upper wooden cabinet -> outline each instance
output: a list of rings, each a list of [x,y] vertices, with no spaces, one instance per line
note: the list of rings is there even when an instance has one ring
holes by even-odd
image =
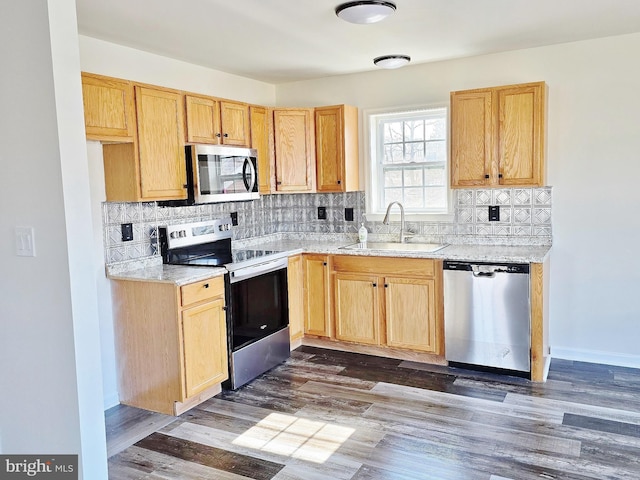
[[[222,143],[226,145],[243,146],[249,147],[250,141],[249,106],[246,104],[224,101],[220,101],[220,111],[222,135]]]
[[[159,199],[186,198],[186,176],[183,125],[183,102],[181,93],[135,86],[135,91],[138,122],[138,138],[140,159],[141,197],[146,200]]]
[[[290,108],[282,109],[273,109],[275,169],[275,192],[315,192],[315,158],[313,116],[313,109],[294,109]]]
[[[136,131],[134,104],[134,89],[132,83],[127,81],[85,73],[82,73],[82,83],[86,136],[88,140],[129,142],[133,142]]]
[[[186,139],[188,143],[196,143],[219,144],[238,146],[249,146],[249,107],[245,104],[220,100],[210,97],[191,95],[187,94],[185,98],[186,114]]]
[[[219,102],[213,98],[185,95],[186,121],[186,141],[189,143],[203,143],[218,144],[221,140],[219,106]]]
[[[270,144],[270,118],[268,109],[263,107],[255,106],[250,106],[251,149],[252,148],[257,150],[258,158],[258,170],[259,192],[263,194],[267,194],[271,193],[271,164],[272,158]]]
[[[134,86],[137,121],[137,135],[132,144],[105,144],[103,150],[107,201],[146,201],[180,199],[187,198],[184,144],[183,94],[175,91],[141,86]]]
[[[315,109],[316,166],[317,170],[317,192],[334,192],[355,191],[359,189],[358,129],[358,112],[356,107],[345,105],[319,107]]]
[[[546,84],[542,82],[454,92],[451,93],[451,187],[498,186],[520,185],[527,186],[542,186],[545,182],[545,140]]]

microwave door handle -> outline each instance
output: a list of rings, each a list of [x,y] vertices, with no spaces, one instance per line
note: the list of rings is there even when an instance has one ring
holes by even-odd
[[[257,181],[257,177],[255,168],[250,158],[246,157],[244,161],[242,175],[244,184],[248,192],[252,192],[254,190],[255,184]],[[251,170],[250,175],[253,180],[250,185],[248,180],[247,173],[247,166],[249,166]]]

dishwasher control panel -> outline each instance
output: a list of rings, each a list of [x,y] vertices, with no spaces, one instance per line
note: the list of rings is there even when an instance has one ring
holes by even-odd
[[[451,261],[447,260],[443,262],[443,269],[446,270],[473,271],[479,271],[501,273],[515,273],[530,274],[530,264],[482,262]]]

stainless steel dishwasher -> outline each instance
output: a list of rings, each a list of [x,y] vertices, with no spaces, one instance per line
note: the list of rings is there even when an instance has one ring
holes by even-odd
[[[497,263],[445,261],[444,265],[445,329],[445,355],[448,362],[453,362],[526,372],[530,372],[530,285],[529,264]]]

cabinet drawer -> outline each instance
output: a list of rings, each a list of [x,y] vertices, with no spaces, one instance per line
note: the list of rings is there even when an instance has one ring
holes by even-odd
[[[224,295],[224,282],[223,277],[216,277],[186,285],[180,287],[181,305],[185,306]]]
[[[381,275],[407,275],[425,277],[434,277],[436,269],[436,260],[432,259],[393,257],[376,257],[337,255],[333,257],[333,270],[347,272],[375,273]]]

